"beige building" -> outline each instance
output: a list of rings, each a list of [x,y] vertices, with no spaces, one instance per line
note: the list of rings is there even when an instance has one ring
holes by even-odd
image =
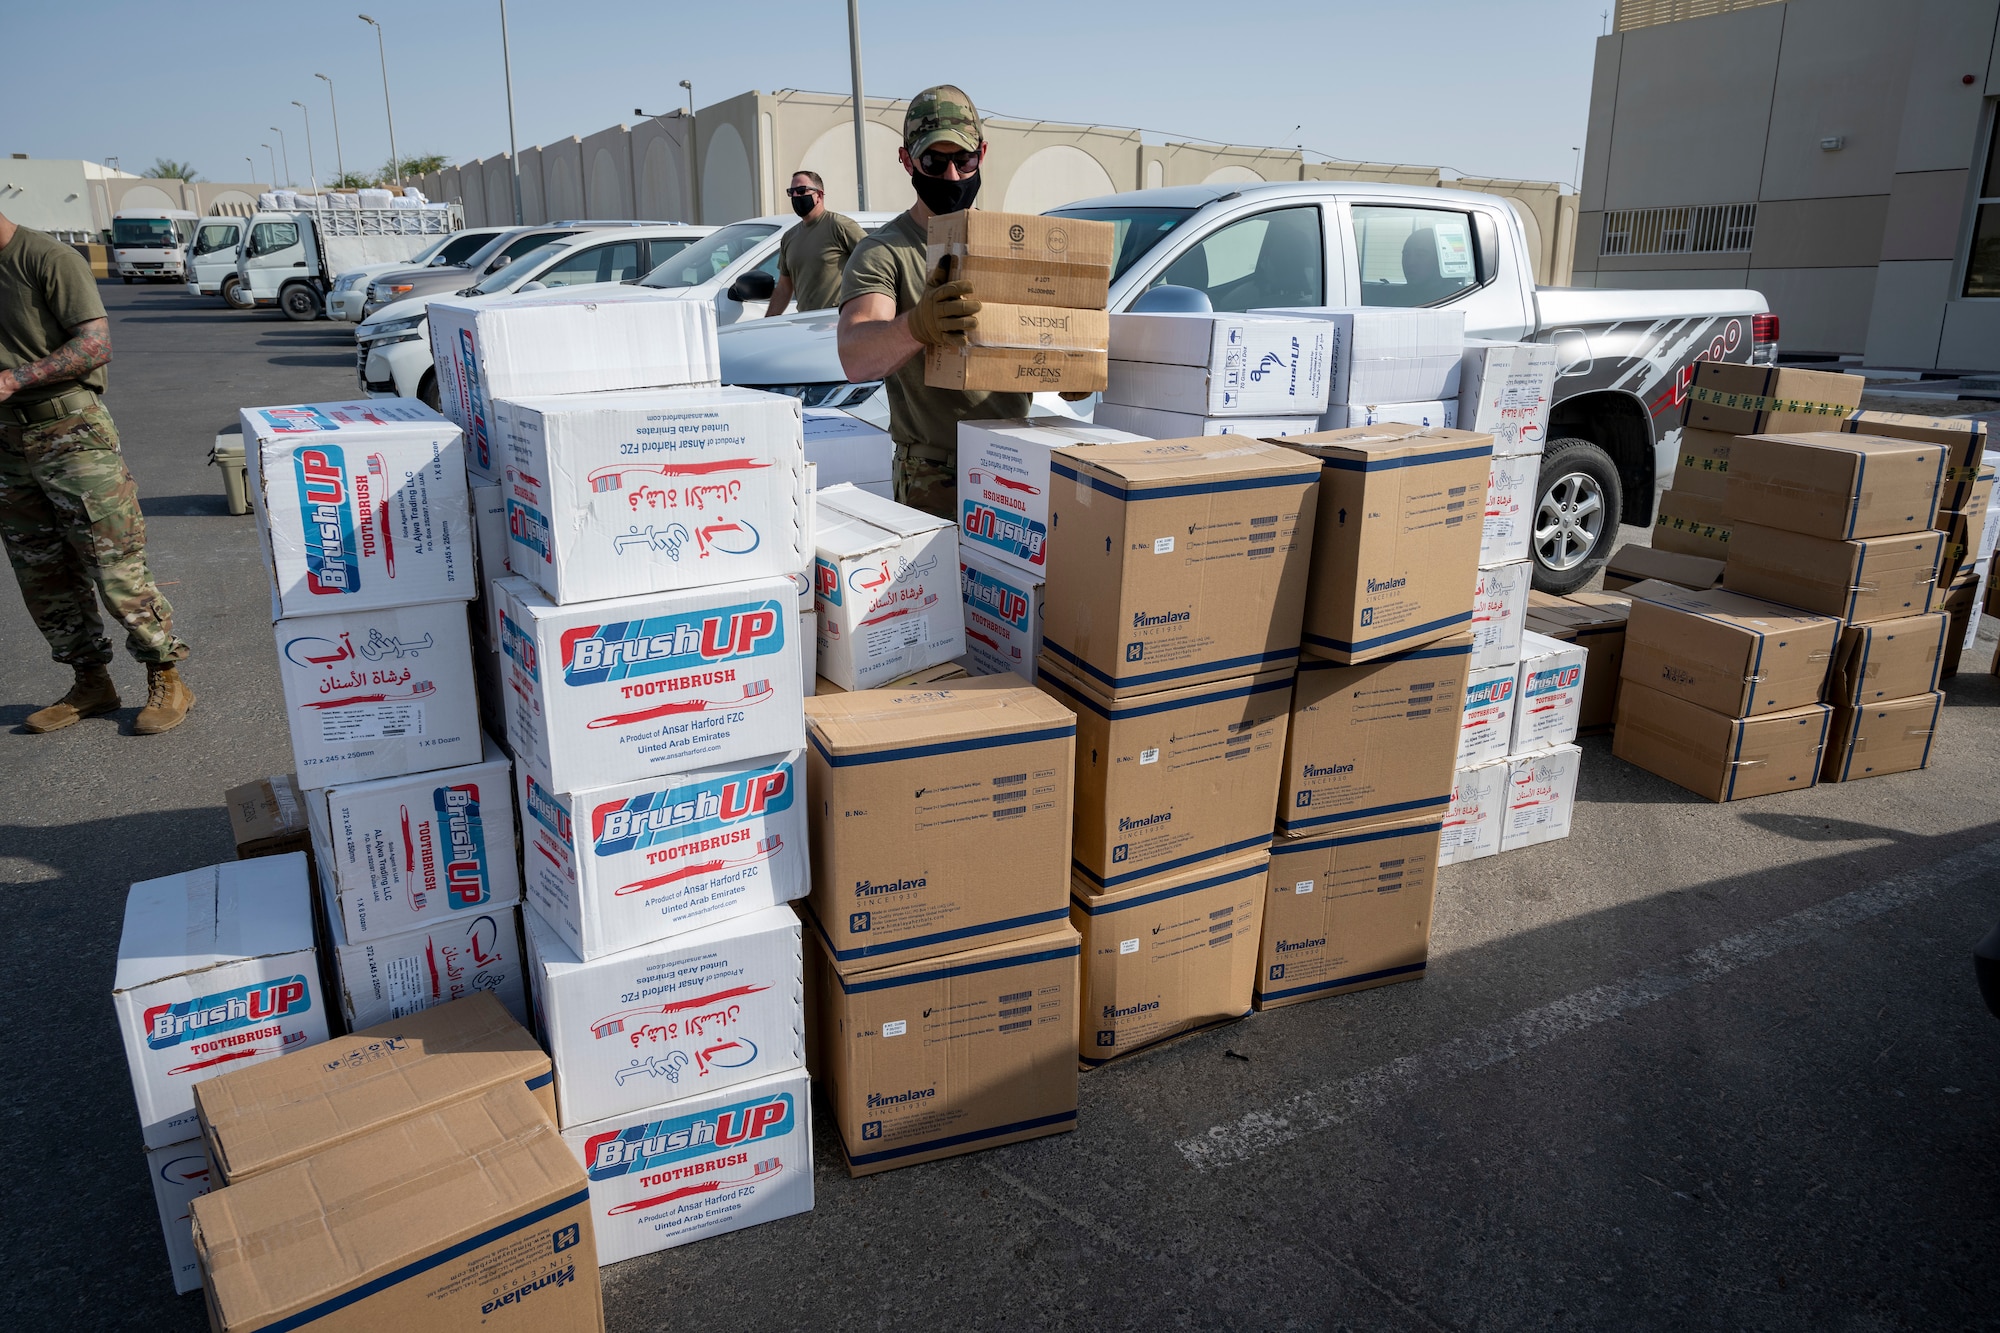
[[[794,170],[817,170],[827,183],[829,206],[850,212],[858,207],[851,97],[787,90],[743,93],[687,116],[679,113],[521,151],[522,218],[530,224],[564,218],[642,218],[722,224],[747,217],[787,211],[782,192]],[[1554,183],[1464,178],[1442,180],[1438,167],[1304,161],[1298,151],[1211,144],[1148,142],[1134,129],[994,118],[984,121],[991,149],[980,204],[1005,211],[1040,212],[1078,199],[1140,188],[1213,182],[1357,179],[1470,189],[1506,196],[1516,204],[1537,252],[1537,281],[1564,286],[1575,249],[1576,196]],[[503,154],[426,176],[420,186],[432,200],[463,203],[467,225],[511,224],[514,216],[508,158]],[[865,123],[869,207],[877,211],[903,210],[914,198],[897,160],[905,101],[869,98]]]
[[[1765,293],[1780,321],[1785,352],[1839,355],[1888,368],[2000,370],[2000,155],[1993,150],[2000,77],[1994,56],[2000,0],[1618,0],[1615,31],[1598,41],[1582,180],[1574,282],[1605,287],[1752,287]]]
[[[84,160],[33,159],[21,153],[0,161],[0,212],[16,222],[76,243],[105,241],[115,212],[150,208],[183,209],[202,215],[250,216],[255,210],[257,193],[270,187],[257,184],[200,182],[146,178]]]

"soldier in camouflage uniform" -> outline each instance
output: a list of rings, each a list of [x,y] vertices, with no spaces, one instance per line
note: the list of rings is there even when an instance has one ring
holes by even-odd
[[[134,724],[140,735],[167,731],[181,722],[195,700],[175,666],[189,650],[172,632],[171,608],[149,574],[136,484],[125,466],[113,421],[99,400],[110,355],[108,320],[88,266],[73,248],[0,216],[0,534],[30,614],[51,646],[53,659],[74,669],[75,681],[64,698],[26,718],[27,730],[46,733],[119,708],[120,700],[108,670],[113,650],[97,606],[99,598],[124,628],[128,649],[149,671],[148,701]]]
[[[857,244],[846,266],[841,290],[838,347],[844,371],[854,383],[885,378],[895,452],[894,479],[896,500],[956,522],[957,423],[964,420],[1027,416],[1032,396],[1024,393],[974,392],[928,387],[924,382],[924,350],[962,342],[982,309],[968,282],[938,283],[925,265],[929,219],[969,208],[978,194],[986,146],[979,116],[970,98],[959,88],[941,84],[916,95],[906,112],[900,163],[909,174],[919,202]]]

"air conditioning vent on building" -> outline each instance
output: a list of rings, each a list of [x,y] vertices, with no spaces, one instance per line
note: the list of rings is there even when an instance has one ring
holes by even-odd
[[[1604,215],[1600,254],[1604,256],[1651,255],[1694,253],[1738,253],[1751,251],[1756,215],[1756,204],[1733,204],[1612,211]]]

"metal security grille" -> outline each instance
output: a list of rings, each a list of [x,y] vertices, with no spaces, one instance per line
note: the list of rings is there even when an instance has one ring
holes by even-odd
[[[1607,212],[1604,216],[1600,254],[1606,256],[1749,252],[1752,246],[1756,214],[1756,204],[1656,208]]]
[[[1780,1],[1778,0],[1617,0],[1615,29],[1620,32],[1725,13]]]

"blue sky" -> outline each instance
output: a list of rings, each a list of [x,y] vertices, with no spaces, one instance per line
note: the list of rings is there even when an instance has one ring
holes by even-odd
[[[929,6],[904,0],[862,0],[864,74],[870,95],[905,96],[932,82],[959,82],[985,110],[1021,117],[1137,126],[1155,134],[1298,146],[1327,156],[1443,165],[1466,174],[1569,181],[1585,127],[1594,47],[1611,0],[1358,0],[1251,4],[1193,0],[1104,0],[1086,4]],[[105,0],[89,7],[87,50],[76,12],[59,6],[15,7],[5,22],[13,52],[78,52],[79,60],[13,61],[0,87],[0,151],[52,158],[113,156],[134,171],[163,156],[190,161],[208,179],[243,180],[251,154],[263,181],[270,125],[286,131],[294,176],[306,180],[306,131],[295,98],[312,110],[312,147],[323,179],[331,175],[336,151],[324,73],[336,84],[342,150],[349,166],[386,161],[388,145],[374,32],[354,15],[364,9],[385,24],[399,149],[466,160],[506,149],[506,126],[496,0],[352,0],[347,4],[222,0],[192,6]],[[517,121],[522,146],[631,121],[634,106],[657,112],[681,104],[680,78],[693,80],[699,106],[752,89],[848,90],[845,0],[772,0],[705,5],[614,0],[509,0]],[[968,25],[982,10],[994,16],[990,31]]]

